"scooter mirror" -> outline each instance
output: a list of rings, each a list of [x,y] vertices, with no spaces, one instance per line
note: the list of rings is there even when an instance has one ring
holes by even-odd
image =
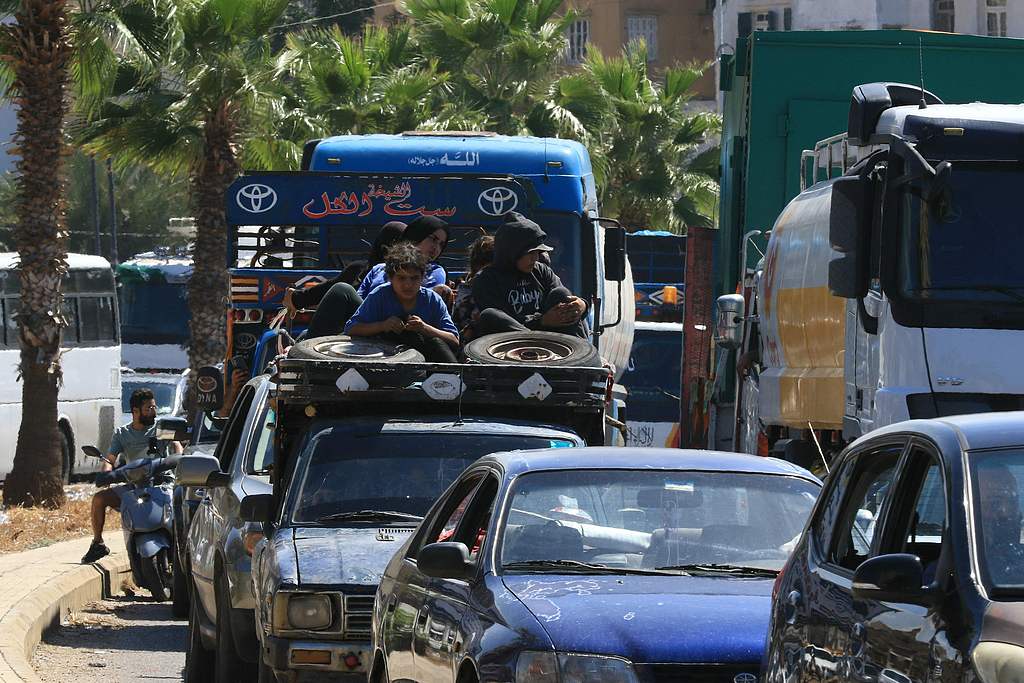
[[[102,454],[99,449],[94,446],[86,445],[81,447],[82,452],[87,456],[100,459],[104,459]]]

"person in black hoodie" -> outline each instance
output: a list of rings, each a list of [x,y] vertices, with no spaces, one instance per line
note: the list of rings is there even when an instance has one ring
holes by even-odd
[[[590,336],[586,321],[587,303],[582,299],[575,296],[565,287],[552,269],[540,261],[542,253],[553,251],[551,247],[543,243],[546,235],[538,224],[514,211],[505,216],[505,222],[495,235],[493,263],[478,274],[472,281],[472,294],[480,314],[476,327],[477,336],[502,332],[530,330],[542,330],[562,333],[584,338]]]

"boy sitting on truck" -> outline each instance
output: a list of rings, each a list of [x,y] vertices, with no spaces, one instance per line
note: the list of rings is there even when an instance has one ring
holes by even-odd
[[[345,334],[355,337],[383,337],[420,351],[428,362],[457,363],[454,350],[459,346],[458,333],[445,303],[438,294],[422,285],[427,268],[426,258],[414,245],[406,242],[395,245],[389,252],[384,265],[388,283],[372,290],[345,325]]]
[[[553,331],[584,338],[590,335],[586,321],[587,304],[584,300],[571,294],[551,268],[542,262],[542,254],[553,250],[543,242],[547,236],[538,224],[515,212],[510,212],[495,235],[493,263],[473,278],[471,294],[480,312],[475,328],[477,336],[502,332],[533,330]]]

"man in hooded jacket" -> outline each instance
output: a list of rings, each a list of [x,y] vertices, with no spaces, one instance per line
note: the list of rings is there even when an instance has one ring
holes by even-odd
[[[512,331],[539,330],[557,332],[584,338],[590,336],[586,320],[587,305],[584,300],[573,295],[549,266],[541,262],[541,255],[553,249],[544,243],[546,235],[538,224],[515,212],[510,212],[495,236],[493,262],[472,280],[472,295],[480,312],[479,319],[475,326],[475,334],[481,335]]]

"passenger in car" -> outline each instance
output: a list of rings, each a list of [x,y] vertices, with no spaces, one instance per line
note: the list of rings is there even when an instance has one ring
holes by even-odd
[[[388,283],[373,289],[345,325],[345,334],[361,337],[382,337],[419,350],[429,362],[457,363],[454,350],[459,346],[458,333],[444,302],[436,292],[421,285],[428,266],[424,256],[415,246],[400,242],[389,251],[385,266]]]
[[[495,236],[493,263],[473,279],[472,295],[480,312],[475,332],[479,335],[513,331],[543,330],[563,333],[586,338],[590,333],[585,318],[587,303],[569,291],[550,267],[541,262],[541,255],[553,248],[543,243],[547,235],[538,224],[515,212],[510,212]]]

